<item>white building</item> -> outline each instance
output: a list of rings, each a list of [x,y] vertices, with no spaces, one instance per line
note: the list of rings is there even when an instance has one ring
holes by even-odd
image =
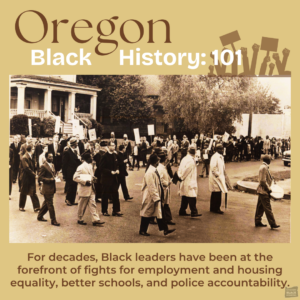
[[[12,75],[10,78],[10,118],[17,114],[22,114],[43,118],[50,115],[60,116],[62,123],[65,124],[72,123],[73,118],[77,119],[85,117],[96,119],[97,103],[97,92],[102,91],[99,88],[82,84],[76,83],[76,75]],[[84,103],[84,107],[78,112],[75,112],[75,106],[78,101]]]

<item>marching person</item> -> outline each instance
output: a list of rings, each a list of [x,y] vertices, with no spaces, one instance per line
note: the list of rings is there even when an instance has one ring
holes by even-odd
[[[13,152],[13,165],[11,166],[12,170],[12,182],[15,183],[18,177],[20,161],[20,156],[19,156],[21,145],[19,142],[18,137],[16,134],[13,139],[13,141],[10,146],[10,150],[11,148]]]
[[[178,161],[178,156],[179,146],[177,142],[179,141],[177,140],[173,140],[173,154],[171,162],[173,163],[174,162],[177,167]]]
[[[112,216],[116,216],[120,217],[123,215],[120,211],[120,205],[118,189],[119,185],[118,180],[118,174],[120,173],[119,168],[118,158],[115,152],[115,144],[110,142],[108,147],[108,151],[104,154],[100,162],[99,166],[101,173],[101,182],[103,190],[102,201],[102,214],[105,216],[110,216],[108,213],[108,199],[110,198],[113,203],[113,209]]]
[[[111,132],[111,137],[109,143],[113,143],[117,149],[117,140],[116,140],[114,132]]]
[[[80,136],[79,134],[75,134],[77,135],[75,136],[77,141],[79,153],[79,155],[81,155],[85,152],[84,143],[80,140]]]
[[[266,139],[263,144],[264,153],[266,154],[270,154],[271,143],[268,135],[267,134]]]
[[[80,159],[78,158],[80,157],[77,149],[78,145],[77,140],[76,138],[71,138],[70,143],[70,147],[64,152],[63,163],[63,172],[66,182],[66,197],[65,201],[68,206],[77,205],[79,204],[75,203],[77,188],[77,182],[73,182],[73,177],[78,167],[81,163]]]
[[[227,184],[230,189],[232,187],[225,171],[225,164],[223,154],[222,156],[224,150],[222,144],[216,144],[216,150],[215,154],[211,158],[210,166],[209,181],[209,189],[211,193],[210,207],[210,211],[216,213],[221,214],[225,213],[220,209],[221,205],[221,201],[222,193],[228,193]]]
[[[271,205],[270,200],[270,194],[272,191],[271,189],[272,179],[271,175],[269,171],[269,166],[272,159],[270,155],[262,156],[263,163],[259,169],[259,185],[257,189],[258,196],[258,200],[257,205],[255,216],[255,227],[264,227],[268,226],[262,223],[262,217],[265,212],[269,224],[273,230],[280,227],[280,225],[277,225],[273,214]]]
[[[156,169],[159,163],[159,158],[155,153],[150,155],[149,162],[150,164],[144,176],[142,186],[142,207],[140,212],[141,220],[140,229],[139,234],[145,236],[151,236],[147,232],[149,224],[153,217],[156,217],[159,230],[164,232],[164,235],[167,235],[175,231],[175,229],[169,231],[166,221],[163,216],[162,209],[162,202],[164,199],[164,193],[162,185],[160,181],[160,177],[158,171]]]
[[[40,209],[40,205],[39,200],[36,193],[36,176],[34,162],[33,157],[35,149],[33,145],[29,144],[26,148],[26,153],[22,157],[21,161],[20,178],[19,177],[20,185],[19,211],[25,212],[26,199],[28,194],[30,196],[33,204],[34,212],[38,212]]]
[[[130,159],[129,158],[132,152],[131,142],[128,139],[128,138],[127,134],[124,134],[123,137],[124,139],[123,144],[125,148],[126,158],[127,156],[127,162],[129,166],[130,169],[131,167]]]
[[[58,135],[54,135],[53,138],[53,143],[49,144],[48,147],[48,152],[53,154],[53,163],[55,167],[56,172],[58,172],[61,168],[61,159],[60,150],[60,146],[58,142],[59,138]]]
[[[166,165],[169,164],[166,155],[161,155],[160,158],[160,162],[157,168],[157,170],[160,176],[160,178],[164,193],[164,199],[162,202],[163,208],[164,218],[168,225],[175,225],[175,224],[172,220],[172,214],[170,208],[171,193],[170,192],[170,186],[172,182],[171,178],[168,173]]]
[[[22,144],[20,148],[20,154],[19,152],[20,158],[21,161],[22,159],[23,155],[27,154],[26,153],[27,146],[31,144],[32,146],[32,139],[30,135],[29,134],[26,138],[26,143]]]
[[[36,220],[44,222],[47,221],[43,216],[49,211],[51,221],[51,225],[60,226],[60,223],[57,222],[56,219],[55,211],[53,203],[54,194],[56,193],[56,186],[55,177],[56,171],[53,162],[53,154],[48,152],[45,155],[46,160],[40,167],[38,181],[43,183],[41,191],[41,194],[44,195],[44,201],[42,205],[41,209]]]
[[[106,222],[101,222],[99,216],[97,212],[97,208],[95,200],[95,193],[93,184],[95,183],[97,179],[94,175],[92,164],[92,159],[91,154],[85,152],[82,156],[83,163],[78,167],[73,177],[74,181],[79,184],[78,187],[79,204],[78,207],[78,219],[77,223],[80,225],[87,225],[87,223],[83,221],[83,217],[87,207],[89,207],[93,222],[92,221],[93,226],[98,226],[103,224]],[[83,179],[84,175],[90,178],[89,179],[84,178]]]
[[[140,159],[139,161],[140,153],[140,144],[136,143],[135,142],[135,146],[134,146],[132,155],[133,157],[133,161],[131,170],[134,170],[135,165],[135,161],[137,164],[137,170],[139,170],[140,166]]]
[[[124,145],[120,145],[119,148],[118,156],[119,164],[119,171],[118,178],[119,188],[121,184],[121,186],[123,194],[125,201],[131,200],[134,198],[129,196],[128,189],[126,183],[126,176],[128,176],[127,170],[126,169],[126,165],[128,161],[125,147]]]
[[[189,206],[191,213],[191,217],[197,217],[203,214],[199,214],[196,205],[196,198],[198,193],[197,176],[197,168],[195,160],[196,151],[196,147],[190,146],[188,149],[188,153],[181,161],[178,170],[178,176],[180,179],[179,190],[179,194],[181,197],[181,206],[179,212],[179,216],[190,216],[186,212],[187,207]]]
[[[203,178],[205,175],[205,173],[207,178],[209,175],[210,156],[210,150],[208,150],[209,144],[209,140],[207,139],[204,144],[203,146],[202,155],[202,160],[203,164],[202,168],[201,175],[198,175]]]
[[[100,163],[102,158],[107,151],[107,147],[108,143],[105,141],[101,141],[100,144],[100,148],[94,156],[94,158],[93,158],[96,163],[95,177],[97,178],[97,182],[95,184],[96,195],[95,199],[97,203],[101,201],[99,199],[103,200],[102,199],[102,191],[101,176]]]

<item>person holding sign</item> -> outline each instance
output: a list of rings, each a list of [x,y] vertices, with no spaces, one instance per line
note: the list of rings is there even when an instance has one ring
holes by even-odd
[[[92,159],[91,154],[85,152],[82,156],[83,163],[78,167],[73,177],[74,181],[79,184],[78,187],[79,204],[78,207],[78,221],[77,221],[79,225],[87,225],[87,223],[83,221],[83,217],[87,207],[89,207],[93,222],[93,226],[98,226],[103,224],[106,222],[101,222],[97,210],[95,199],[95,195],[94,184],[98,179],[94,176],[94,172],[92,166]]]
[[[258,196],[258,200],[257,205],[255,216],[255,227],[266,227],[266,225],[261,222],[263,214],[265,213],[271,229],[275,229],[280,227],[280,225],[277,225],[273,214],[271,205],[270,200],[270,195],[272,191],[271,187],[272,181],[272,177],[269,171],[269,166],[272,159],[270,155],[266,155],[262,156],[263,162],[259,169],[259,185],[257,189]]]

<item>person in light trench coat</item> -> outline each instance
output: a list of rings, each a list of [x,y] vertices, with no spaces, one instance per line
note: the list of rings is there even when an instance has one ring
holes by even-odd
[[[148,227],[152,217],[156,217],[158,225],[160,231],[164,231],[164,235],[167,235],[175,231],[175,229],[171,230],[168,229],[168,225],[163,217],[163,212],[162,201],[164,201],[164,193],[159,174],[156,168],[159,163],[160,159],[155,153],[150,156],[149,161],[150,165],[145,174],[142,185],[142,207],[140,212],[141,220],[139,235],[147,236],[151,235],[147,233]]]
[[[196,150],[196,146],[190,146],[188,149],[188,153],[182,160],[179,167],[178,172],[178,176],[181,180],[179,187],[179,194],[182,198],[181,202],[181,206],[179,212],[179,216],[190,216],[186,212],[187,207],[189,206],[191,211],[191,217],[195,217],[202,216],[198,212],[196,205],[196,198],[198,193],[197,176],[197,170],[195,158]]]
[[[163,208],[164,217],[168,225],[175,225],[175,224],[172,220],[172,214],[170,208],[171,193],[170,192],[170,186],[172,182],[171,178],[168,173],[166,165],[168,163],[166,155],[162,155],[161,157],[160,155],[160,162],[157,168],[157,170],[160,176],[160,178],[164,193],[164,201],[162,202]]]
[[[221,199],[222,193],[228,193],[227,185],[231,190],[232,188],[230,182],[225,170],[225,165],[224,158],[222,154],[224,150],[222,144],[216,144],[216,153],[212,156],[210,164],[209,183],[209,189],[211,193],[210,207],[210,211],[216,213],[223,214],[224,212],[220,210],[221,204]]]

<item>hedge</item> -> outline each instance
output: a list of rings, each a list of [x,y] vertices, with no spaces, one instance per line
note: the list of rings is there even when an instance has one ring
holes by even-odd
[[[39,117],[30,117],[28,118],[32,120],[31,122],[32,126],[32,136],[35,137],[40,137],[41,133],[42,122],[41,121]]]
[[[10,121],[10,134],[13,135],[19,134],[22,135],[22,134],[26,136],[29,134],[28,125],[28,117],[29,116],[20,114],[12,117],[12,118]]]
[[[53,136],[55,132],[55,128],[56,118],[52,116],[49,116],[44,118],[42,126],[41,135],[45,137],[51,137]]]

